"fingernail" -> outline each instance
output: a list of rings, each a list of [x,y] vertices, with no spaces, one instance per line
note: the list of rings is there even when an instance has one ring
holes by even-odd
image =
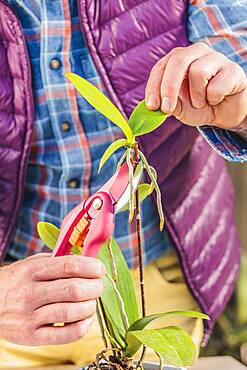
[[[155,95],[149,95],[148,99],[147,100],[147,107],[150,108],[157,108],[157,99]]]
[[[167,97],[163,97],[162,99],[161,110],[165,113],[169,113],[171,108],[171,103],[169,98]]]

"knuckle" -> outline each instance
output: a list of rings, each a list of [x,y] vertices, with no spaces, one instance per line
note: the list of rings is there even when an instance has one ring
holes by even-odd
[[[222,94],[222,93],[219,88],[218,88],[215,86],[210,86],[209,84],[207,91],[208,95],[211,99],[215,99],[219,98]]]
[[[213,105],[217,105],[219,102],[223,100],[224,96],[224,94],[219,88],[215,87],[209,87],[207,91],[207,95],[209,103]]]
[[[35,327],[39,327],[41,325],[50,323],[50,317],[49,313],[45,310],[41,308],[41,309],[36,310],[31,314],[30,319]]]
[[[198,88],[199,90],[202,83],[204,87],[207,84],[208,80],[210,77],[210,71],[208,67],[209,66],[200,65],[200,63],[192,63],[189,68],[189,76],[195,80],[196,83],[198,79],[199,81],[200,79],[200,84],[195,84]]]
[[[162,58],[152,67],[151,71],[151,75],[156,75],[154,74],[160,73],[161,69],[162,70],[164,66],[164,58]]]
[[[206,43],[199,41],[201,42],[198,42],[191,46],[191,47],[200,48],[202,50],[209,51],[207,50],[211,49]]]
[[[34,284],[30,284],[24,288],[22,294],[23,302],[26,308],[29,307],[30,309],[30,303],[32,303],[36,301],[36,290],[33,285]]]
[[[164,65],[165,65],[167,60],[167,56],[169,56],[171,58],[177,55],[177,54],[185,49],[184,47],[176,47],[171,50],[171,51],[156,62],[155,64],[152,68],[150,74],[153,75],[158,74],[164,69]]]
[[[185,62],[186,62],[186,55],[185,55],[182,53],[176,53],[178,54],[173,54],[170,58],[170,63],[174,64],[175,65],[180,65]]]
[[[73,281],[68,284],[65,289],[66,295],[69,298],[76,301],[81,299],[81,290],[78,285],[80,285],[77,282]]]
[[[185,47],[174,47],[167,55],[171,56],[170,57],[170,58],[175,55],[176,55],[186,49]]]
[[[189,52],[186,50],[182,51],[180,51],[180,52],[172,56],[170,60],[175,66],[181,68],[181,66],[186,65],[184,66],[189,66],[191,63],[191,53],[187,53]]]
[[[245,88],[247,85],[247,77],[245,72],[241,66],[234,62],[228,60],[228,62],[226,66],[226,73],[234,77],[233,79],[233,83],[235,81]]]
[[[65,276],[69,276],[76,273],[78,270],[78,265],[76,261],[74,259],[70,258],[66,258],[63,262],[63,272]]]
[[[210,72],[209,67],[204,65],[205,66],[201,66],[201,72],[198,67],[198,72],[197,72],[199,76],[205,77],[206,79],[210,76]]]
[[[222,63],[226,62],[229,63],[229,62],[234,64],[234,62],[233,62],[226,56],[221,52],[217,51],[213,49],[212,50],[213,55],[214,53],[214,57],[218,57],[216,58],[222,62]]]
[[[36,259],[35,263],[32,263],[35,261],[30,261],[28,270],[29,278],[30,276],[31,280],[35,280],[39,278],[40,273],[40,269],[44,268],[42,267],[44,266],[40,266],[40,265]]]
[[[228,62],[226,66],[227,71],[231,74],[233,75],[237,74],[241,75],[246,76],[244,71],[238,64],[233,62],[229,60],[228,61]]]
[[[172,49],[171,53],[176,54],[174,53],[181,52],[179,51],[186,49],[183,47],[176,47]]]
[[[203,68],[200,68],[197,63],[192,63],[189,68],[189,74],[195,77],[197,77],[204,73],[204,72]]]
[[[55,321],[60,322],[69,322],[70,320],[71,314],[71,310],[72,309],[68,310],[64,308],[60,308],[58,312],[57,313],[57,320]]]
[[[30,323],[34,324],[32,325],[37,325],[42,321],[42,317],[37,310],[33,311],[32,311],[29,316],[29,319]]]

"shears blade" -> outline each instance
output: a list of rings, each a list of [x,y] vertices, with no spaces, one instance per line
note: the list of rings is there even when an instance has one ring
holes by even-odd
[[[121,211],[122,208],[129,202],[130,198],[130,183],[129,183],[121,197],[119,199],[115,206],[114,211],[115,215],[116,214]],[[133,178],[133,193],[135,193],[141,181],[143,173],[143,167],[141,163],[138,163],[135,168]]]

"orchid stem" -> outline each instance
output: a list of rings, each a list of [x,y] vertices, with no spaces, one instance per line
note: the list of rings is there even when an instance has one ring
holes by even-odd
[[[131,149],[127,149],[127,159],[126,157],[128,167],[129,169],[129,176],[130,192],[129,209],[129,222],[132,222],[132,220],[134,216],[134,212],[135,206],[134,202],[133,189],[133,166],[131,162]]]
[[[102,337],[104,342],[105,347],[108,348],[108,344],[107,339],[105,333],[105,328],[107,327],[106,318],[104,316],[103,307],[101,299],[100,298],[96,300],[97,304],[97,308],[96,310],[98,319],[101,332]]]
[[[159,370],[162,370],[163,369],[163,365],[164,365],[162,356],[157,352],[155,352],[159,358]]]
[[[136,212],[135,216],[136,224],[136,229],[138,245],[139,267],[139,279],[141,298],[142,317],[145,317],[146,313],[145,294],[144,273],[143,251],[142,233],[141,230],[142,227],[141,218],[140,200],[138,188],[135,194]],[[138,149],[138,143],[135,143],[134,148],[134,159],[137,165],[139,163],[140,159]],[[144,345],[140,360],[138,361],[141,363],[144,357],[146,349]]]

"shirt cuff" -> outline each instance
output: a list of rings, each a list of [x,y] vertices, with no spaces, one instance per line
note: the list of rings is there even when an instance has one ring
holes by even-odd
[[[222,156],[226,159],[232,162],[247,162],[247,141],[235,132],[214,127],[204,126],[198,128],[199,131],[210,145]]]

